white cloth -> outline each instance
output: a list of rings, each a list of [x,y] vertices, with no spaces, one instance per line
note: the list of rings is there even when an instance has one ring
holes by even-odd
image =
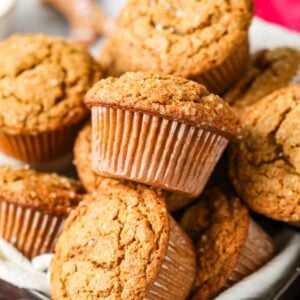
[[[50,296],[50,286],[48,277],[46,271],[48,270],[49,266],[52,256],[51,254],[42,255],[36,258],[31,262],[25,257],[16,249],[11,245],[4,240],[0,238],[0,279],[8,282],[18,287],[23,288],[35,290],[42,292]]]

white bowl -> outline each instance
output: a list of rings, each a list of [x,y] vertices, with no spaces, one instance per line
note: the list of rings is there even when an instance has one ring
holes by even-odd
[[[16,0],[1,0],[0,3],[0,40],[3,39],[9,35],[12,31],[12,18],[13,12],[16,2]]]

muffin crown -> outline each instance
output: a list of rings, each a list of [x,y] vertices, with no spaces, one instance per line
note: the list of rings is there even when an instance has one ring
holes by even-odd
[[[0,130],[10,134],[30,134],[54,130],[77,122],[88,114],[83,102],[83,98],[88,89],[102,76],[98,65],[85,49],[75,43],[59,38],[40,35],[21,34],[23,35],[15,35],[0,43]]]
[[[238,198],[233,197],[226,194],[220,189],[215,187],[208,190],[202,195],[199,203],[189,208],[183,216],[180,223],[197,244],[198,258],[198,269],[199,271],[194,284],[195,288],[200,288],[199,292],[195,298],[198,299],[211,299],[215,297],[227,281],[237,262],[243,246],[247,237],[250,218],[248,211],[241,203]]]
[[[18,205],[26,207],[36,208],[50,214],[57,215],[67,215],[80,201],[82,199],[83,189],[80,183],[74,180],[64,177],[59,176],[53,173],[40,173],[30,169],[17,168],[13,168],[6,166],[0,166],[0,198],[9,202],[18,204]]]
[[[295,83],[300,81],[300,50],[286,47],[281,47],[270,50],[261,50],[254,54],[252,61],[248,69],[244,75],[224,96],[224,101],[231,103],[234,107],[242,109],[256,102],[267,95],[278,89],[286,86],[289,84]]]
[[[97,83],[87,94],[85,100],[86,104],[90,107],[99,105],[104,106],[109,106],[157,115],[180,122],[187,123],[194,126],[208,129],[230,138],[237,138],[242,132],[240,122],[228,105],[219,97],[208,92],[204,86],[198,83],[183,78],[170,75],[161,75],[153,73],[134,72],[129,72],[118,78],[110,77]]]
[[[66,299],[65,295],[71,298],[87,299],[91,298],[142,299],[155,280],[163,261],[167,249],[169,236],[169,217],[162,197],[153,191],[143,186],[130,184],[131,185],[119,185],[118,187],[99,191],[93,195],[88,195],[84,201],[72,212],[66,222],[65,228],[56,246],[56,253],[51,266],[52,291],[54,299]]]
[[[300,186],[300,136],[299,132],[300,124],[300,84],[278,90],[254,104],[246,109],[242,115],[249,133],[245,140],[240,145],[236,146],[231,149],[230,163],[230,174],[235,187],[240,195],[252,209],[269,217],[279,220],[300,224],[300,208],[299,204]]]
[[[110,43],[112,52],[123,57],[119,62],[126,61],[127,71],[150,71],[178,75],[184,77],[192,78],[220,64],[236,49],[245,42],[253,11],[252,1],[248,0],[233,1],[205,0],[199,1],[191,0],[166,1],[162,0],[129,0],[117,20],[117,26]],[[115,46],[119,43],[122,47]]]

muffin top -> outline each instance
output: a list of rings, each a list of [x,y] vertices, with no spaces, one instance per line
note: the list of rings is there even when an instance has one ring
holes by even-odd
[[[14,168],[6,166],[0,166],[0,198],[10,203],[14,203],[24,207],[28,207],[35,208],[46,213],[54,215],[66,215],[82,200],[83,189],[79,182],[53,173],[43,173],[37,172],[31,169],[19,168]]]
[[[167,248],[169,236],[169,217],[162,197],[154,191],[141,185],[121,185],[108,190],[104,189],[93,195],[88,195],[70,215],[67,220],[63,231],[56,245],[55,254],[51,267],[52,299],[142,299],[146,294],[149,288],[155,280],[163,261]]]
[[[282,89],[278,90],[246,109],[242,115],[249,133],[245,140],[240,145],[233,146],[231,150],[230,161],[230,173],[234,186],[239,194],[253,210],[274,219],[284,221],[300,224],[300,135],[299,131],[300,125],[300,85],[295,85]]]
[[[242,130],[239,120],[228,105],[219,97],[208,92],[204,86],[198,83],[183,78],[170,75],[160,75],[155,73],[129,72],[118,78],[110,77],[100,81],[87,93],[85,100],[88,106],[98,105],[109,106],[157,115],[173,120],[186,123],[194,126],[214,131],[229,138],[236,138],[240,135]]]
[[[83,102],[83,98],[88,89],[102,77],[99,66],[84,48],[72,42],[60,38],[41,35],[20,34],[11,37],[0,43],[0,131],[12,134],[21,134],[49,131],[77,122],[86,116],[88,112]]]
[[[152,71],[178,75],[183,77],[192,78],[222,63],[236,49],[247,40],[247,32],[253,15],[253,5],[251,0],[229,1],[209,0],[178,0],[174,1],[156,0],[129,0],[117,20],[116,29],[112,36],[110,49],[116,63],[115,67],[122,73],[126,71]],[[121,44],[123,47],[113,47],[113,44]]]
[[[219,188],[213,187],[202,194],[198,203],[187,209],[182,218],[180,223],[193,240],[197,243],[197,263],[198,273],[194,284],[196,299],[213,299],[220,291],[224,286],[227,281],[237,262],[248,233],[249,223],[250,220],[248,211],[241,203],[239,199],[226,194]]]
[[[292,83],[300,82],[300,51],[292,48],[283,47],[281,48],[276,48],[272,50],[263,50],[259,51],[254,55],[251,63],[243,77],[224,95],[224,100],[232,104],[236,108],[241,110],[280,88],[284,87]]]

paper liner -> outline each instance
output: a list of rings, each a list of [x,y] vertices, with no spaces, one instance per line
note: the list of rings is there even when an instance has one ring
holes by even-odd
[[[165,258],[155,282],[153,284],[145,297],[146,300],[186,299],[192,287],[196,273],[196,259],[194,249],[192,243],[184,232],[170,216],[170,235],[168,247]]]
[[[81,126],[81,123],[65,127],[61,129],[53,131],[41,133],[34,135],[12,135],[1,132],[0,135],[0,151],[7,155],[16,159],[30,163],[38,163],[50,161],[63,156],[72,151],[74,141]]]
[[[17,204],[7,202],[1,199],[0,202],[0,236],[14,246],[27,257],[30,259],[40,254],[53,252],[56,240],[62,229],[64,223],[65,217],[61,216],[60,217],[54,216],[44,213],[32,208],[23,207]]]
[[[199,82],[206,86],[209,91],[214,93],[219,94],[223,92],[233,83],[238,79],[241,74],[248,64],[250,56],[248,37],[223,63],[209,70],[200,76],[192,79]]]
[[[194,197],[199,195],[203,189],[216,164],[228,143],[227,139],[210,131],[160,117],[138,112],[128,111],[110,107],[97,106],[92,108],[92,120],[93,124],[92,161],[93,168],[99,175],[127,179],[150,185],[177,193],[182,193]]]
[[[266,232],[252,220],[250,220],[247,238],[244,245],[237,263],[226,284],[227,287],[231,286],[257,270],[264,265],[274,256],[275,252],[275,245],[272,239],[268,236]]]

